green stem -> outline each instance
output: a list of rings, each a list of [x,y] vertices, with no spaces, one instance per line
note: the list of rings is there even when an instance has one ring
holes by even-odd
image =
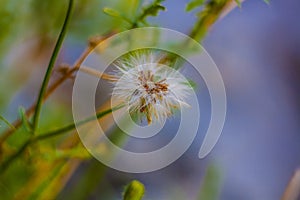
[[[202,41],[206,34],[209,28],[214,24],[221,14],[222,12],[231,1],[229,0],[210,0],[206,5],[204,9],[198,13],[199,17],[199,19],[196,23],[191,32],[189,35],[192,38],[197,41]]]
[[[96,119],[99,119],[108,114],[123,107],[123,105],[119,106],[117,106],[115,107],[96,114],[96,118],[93,116],[83,120],[76,123],[72,123],[56,130],[40,134],[40,135],[34,137],[33,140],[34,141],[38,141],[46,139],[52,137],[57,136],[64,133],[69,131],[75,129],[75,128],[85,124]]]
[[[73,6],[73,0],[69,0],[69,3],[67,12],[62,29],[60,33],[56,44],[49,63],[40,91],[38,96],[36,109],[33,118],[33,132],[34,134],[36,130],[38,125],[41,109],[43,98],[45,94],[54,66],[55,63],[60,49],[62,45],[62,43],[65,37],[67,29],[69,23],[72,10]]]
[[[27,148],[27,147],[36,142],[47,139],[52,137],[57,136],[72,130],[79,126],[80,126],[96,119],[99,119],[110,113],[123,107],[124,107],[124,105],[120,105],[104,111],[100,112],[96,114],[96,117],[94,116],[88,118],[78,122],[79,123],[72,123],[56,130],[47,132],[48,133],[41,134],[37,136],[34,136],[31,138],[26,142],[23,145],[18,151],[3,162],[0,166],[0,174],[4,172],[14,160],[18,158]]]

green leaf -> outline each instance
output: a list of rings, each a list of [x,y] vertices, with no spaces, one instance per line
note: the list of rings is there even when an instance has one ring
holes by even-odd
[[[149,7],[145,10],[145,16],[157,16],[160,10],[164,11],[167,9],[163,6],[158,4],[154,5],[153,5]]]
[[[136,180],[133,180],[130,184],[126,186],[124,192],[123,196],[123,200],[141,200],[143,197],[145,192],[145,188],[143,184],[140,182]]]
[[[193,0],[187,4],[185,10],[188,12],[198,7],[203,5],[204,4],[204,0]]]
[[[108,15],[110,16],[119,18],[122,17],[120,13],[116,10],[111,8],[105,7],[104,9],[103,7],[103,12]]]
[[[165,0],[157,0],[155,1],[147,7],[145,7],[143,12],[141,16],[140,16],[138,20],[142,21],[149,16],[157,16],[159,12],[160,11],[164,11],[167,9],[162,5],[160,4]]]
[[[263,1],[267,4],[270,4],[270,0],[265,0]]]
[[[19,114],[22,121],[23,126],[24,126],[26,131],[32,133],[32,125],[27,118],[25,112],[26,112],[24,108],[23,107],[19,107]]]
[[[6,119],[2,116],[0,114],[0,120],[4,122],[5,124],[11,128],[11,129],[16,130],[16,128]]]
[[[106,8],[103,9],[103,12],[108,15],[112,17],[118,18],[124,20],[130,24],[132,24],[132,23],[128,18],[123,15],[118,11],[114,9],[106,7]]]

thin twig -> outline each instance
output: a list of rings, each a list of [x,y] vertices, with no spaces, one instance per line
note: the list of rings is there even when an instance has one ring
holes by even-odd
[[[33,118],[33,121],[32,128],[34,134],[38,126],[39,118],[44,97],[53,70],[57,57],[62,45],[63,41],[65,37],[68,25],[70,21],[73,5],[73,0],[69,0],[69,3],[67,12],[62,29],[59,36],[53,52],[42,84],[37,101],[36,107]]]
[[[79,70],[83,72],[99,78],[104,80],[113,81],[117,81],[118,79],[118,78],[112,75],[106,74],[107,73],[102,73],[96,70],[95,70],[92,68],[84,66],[81,66]]]

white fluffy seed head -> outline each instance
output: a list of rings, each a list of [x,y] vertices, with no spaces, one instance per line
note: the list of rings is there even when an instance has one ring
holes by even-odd
[[[147,119],[148,124],[152,123],[154,118],[158,121],[162,121],[172,115],[174,111],[182,106],[188,106],[185,100],[192,90],[187,80],[178,72],[170,67],[160,64],[161,57],[154,53],[147,51],[132,53],[126,58],[117,60],[115,64],[117,70],[114,75],[119,79],[115,84],[114,93],[114,98],[118,98],[123,103],[128,106],[129,112],[132,114],[143,114]]]

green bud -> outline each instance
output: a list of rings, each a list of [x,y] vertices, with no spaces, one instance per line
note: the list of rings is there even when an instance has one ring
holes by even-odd
[[[145,192],[145,188],[143,184],[140,182],[136,180],[133,180],[131,183],[126,186],[124,192],[123,196],[123,200],[141,200],[143,197]]]

